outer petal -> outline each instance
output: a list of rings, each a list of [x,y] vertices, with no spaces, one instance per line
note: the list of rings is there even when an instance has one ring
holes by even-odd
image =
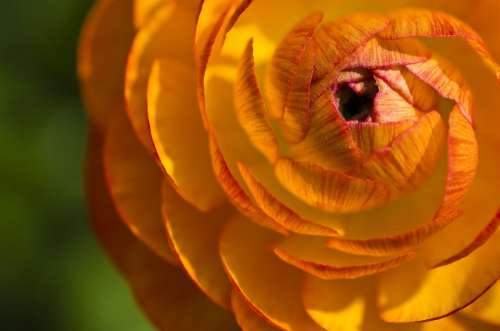
[[[382,276],[379,288],[378,301],[383,319],[389,322],[409,322],[430,320],[442,317],[453,313],[472,303],[495,283],[500,276],[500,264],[491,262],[500,260],[500,235],[498,232],[492,239],[465,258],[454,263],[431,270],[426,270],[425,266],[421,263],[410,264],[405,267],[393,270]],[[439,295],[436,295],[436,289],[439,289]]]
[[[259,315],[256,311],[252,309],[241,295],[237,291],[233,291],[231,298],[232,308],[234,314],[239,325],[243,331],[274,331],[279,330],[273,327]]]
[[[109,0],[96,2],[85,23],[81,37],[78,57],[78,73],[81,85],[85,107],[97,129],[103,130],[107,123],[109,114],[123,98],[123,83],[127,56],[135,31],[132,20],[133,0]]]
[[[314,330],[321,330],[306,314],[302,307],[300,299],[300,287],[301,273],[283,263],[270,252],[269,247],[277,238],[275,234],[244,220],[239,219],[232,222],[227,225],[221,237],[220,252],[227,271],[231,279],[247,301],[260,313],[274,325],[282,329],[289,331],[301,330],[305,331]]]
[[[218,304],[226,308],[230,308],[230,298],[232,287],[224,271],[218,251],[219,238],[223,226],[235,212],[233,208],[227,205],[220,207],[209,213],[201,213],[182,200],[167,183],[163,188],[163,214],[166,226],[172,245],[187,273],[208,297]]]
[[[100,138],[94,134],[91,137],[87,168],[87,190],[93,226],[99,239],[114,262],[127,279],[138,303],[152,322],[160,330],[177,330],[181,331],[204,330],[218,331],[223,330],[238,330],[231,315],[219,309],[202,296],[181,271],[176,268],[165,263],[153,254],[133,236],[122,224],[114,210],[106,189],[102,171]]]
[[[464,313],[472,318],[479,319],[483,321],[488,322],[500,328],[500,316],[498,312],[500,311],[500,282],[497,282],[494,286],[483,295],[475,302],[464,310]]]
[[[155,147],[164,170],[168,174],[179,194],[194,206],[203,211],[207,211],[224,202],[225,197],[213,173],[210,160],[208,136],[204,128],[196,100],[196,88],[194,67],[172,59],[165,59],[157,62],[152,71],[149,84],[148,99],[148,112],[152,136]]]
[[[116,208],[122,219],[133,233],[155,252],[168,261],[178,263],[177,259],[170,249],[161,217],[161,191],[162,175],[159,169],[136,138],[123,110],[119,109],[113,113],[110,127],[107,132],[104,150],[104,163],[109,190]]]

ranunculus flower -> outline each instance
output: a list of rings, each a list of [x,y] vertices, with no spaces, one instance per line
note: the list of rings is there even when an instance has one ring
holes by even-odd
[[[84,27],[80,52],[79,72],[90,125],[87,184],[92,221],[99,239],[129,283],[138,303],[160,330],[284,330],[291,331],[344,330],[380,331],[389,330],[500,330],[500,286],[493,286],[500,275],[500,213],[500,131],[499,67],[494,58],[500,58],[500,5],[498,1],[392,0],[288,0],[98,0]]]

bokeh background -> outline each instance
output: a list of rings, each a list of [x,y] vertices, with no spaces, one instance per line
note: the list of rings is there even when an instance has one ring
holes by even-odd
[[[152,330],[135,306],[126,285],[100,250],[87,223],[83,187],[82,169],[86,137],[86,121],[80,100],[75,68],[79,30],[93,0],[2,0],[0,14],[0,255],[0,329],[8,331],[103,331],[116,330],[137,331]]]

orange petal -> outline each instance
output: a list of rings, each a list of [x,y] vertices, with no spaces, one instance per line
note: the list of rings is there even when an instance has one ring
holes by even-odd
[[[473,50],[479,54],[487,66],[495,73],[496,77],[500,80],[500,67],[491,56],[484,42],[478,34],[471,28],[463,22],[448,14],[441,12],[425,10],[426,9],[405,9],[394,12],[391,16],[392,22],[387,29],[378,34],[383,38],[392,39],[396,39],[414,37],[460,37],[465,39]]]
[[[255,65],[253,57],[253,41],[251,40],[248,44],[241,60],[235,83],[235,108],[239,122],[256,148],[264,154],[271,163],[277,158],[278,150],[278,146],[270,126],[265,117],[265,108],[259,88],[255,71]]]
[[[278,236],[245,220],[237,219],[226,226],[221,237],[220,252],[227,272],[235,285],[248,303],[276,327],[289,331],[302,330],[306,331],[321,330],[307,315],[302,307],[300,290],[301,278],[301,273],[297,270],[280,261],[268,248],[277,240]]]
[[[309,163],[302,163],[289,159],[282,158],[277,161],[275,168],[276,175],[282,185],[299,198],[310,205],[327,211],[344,213],[349,212],[353,212],[375,207],[385,203],[390,200],[390,193],[386,185],[375,182],[371,180],[353,177],[339,172],[331,171]]]
[[[134,22],[136,27],[139,28],[147,24],[147,22],[161,6],[165,5],[165,0],[134,0],[134,10],[133,8],[134,15]]]
[[[415,257],[411,254],[387,258],[350,255],[327,248],[325,239],[316,237],[296,236],[291,236],[284,239],[275,247],[274,251],[279,258],[288,263],[317,277],[330,280],[337,279],[353,279],[367,276],[375,274],[397,267],[403,263]]]
[[[165,59],[156,62],[152,70],[149,83],[148,98],[148,112],[151,131],[154,144],[163,168],[182,197],[194,206],[203,211],[207,211],[225,202],[225,196],[215,178],[211,165],[208,136],[204,128],[196,100],[196,86],[194,68],[176,60]]]
[[[97,129],[102,130],[106,127],[110,112],[123,98],[123,83],[127,56],[135,31],[132,20],[132,0],[97,1],[85,22],[81,36],[78,55],[78,71],[85,107],[93,124]]]
[[[301,63],[304,57],[306,49],[312,37],[314,32],[324,17],[322,13],[315,13],[310,15],[292,29],[282,40],[278,46],[271,61],[268,75],[267,90],[267,96],[271,106],[270,110],[273,117],[280,118],[284,115],[285,106],[294,82],[299,72]]]
[[[380,277],[378,300],[382,318],[389,322],[401,323],[431,320],[447,316],[465,307],[473,302],[492,286],[500,276],[500,264],[491,262],[500,260],[500,236],[498,233],[484,245],[468,256],[456,262],[429,271],[422,262],[414,263],[387,272]],[[436,296],[436,290],[440,292]]]
[[[161,192],[160,187],[163,180],[160,170],[138,141],[133,132],[125,113],[120,109],[112,114],[111,123],[106,135],[104,150],[104,163],[108,185],[112,199],[120,216],[133,233],[157,254],[172,263],[178,263],[168,244],[166,233],[161,216]]]
[[[441,156],[441,152],[445,139],[445,129],[439,113],[434,111],[428,113],[423,116],[410,128],[399,136],[388,146],[375,151],[364,164],[364,169],[369,176],[373,179],[384,182],[395,187],[399,190],[405,190],[409,188],[417,189],[423,181],[428,178],[435,169],[437,163]]]
[[[254,176],[249,168],[242,164],[239,164],[239,169],[243,178],[258,206],[265,213],[274,220],[288,230],[293,232],[311,235],[322,236],[336,236],[340,234],[337,230],[309,221],[305,220],[274,197]]]
[[[194,57],[193,50],[196,13],[182,2],[170,2],[159,10],[155,14],[138,33],[133,44],[128,61],[125,84],[125,93],[128,113],[133,127],[141,142],[147,147],[150,152],[154,154],[154,146],[151,136],[147,114],[147,95],[148,81],[154,60],[165,57],[177,60],[187,66],[194,66]]]
[[[372,39],[358,51],[352,57],[346,66],[347,69],[362,68],[368,69],[385,68],[400,66],[422,62],[426,60],[430,57],[430,52],[421,44],[413,40],[397,40],[391,41],[374,38]]]
[[[233,291],[231,298],[232,309],[236,319],[239,325],[243,331],[275,331],[279,329],[273,327],[253,309],[252,309],[241,295],[237,291]]]
[[[469,306],[462,312],[471,317],[494,325],[498,328],[500,325],[500,316],[498,313],[500,310],[500,282],[496,281],[498,282],[475,302]]]
[[[101,243],[113,261],[126,278],[133,292],[137,302],[154,325],[160,330],[177,330],[181,331],[204,330],[210,331],[231,330],[238,330],[231,315],[219,308],[201,295],[182,271],[162,261],[132,235],[120,220],[113,207],[105,186],[101,155],[101,145],[99,137],[92,132],[86,172],[87,176],[86,184],[92,225]]]
[[[173,247],[186,271],[203,292],[216,303],[226,308],[230,308],[230,298],[232,287],[224,271],[218,251],[218,244],[221,231],[223,226],[236,211],[229,206],[223,206],[209,213],[203,213],[198,211],[181,199],[169,185],[165,184],[163,188],[163,214],[167,230]]]
[[[349,129],[345,121],[341,116],[339,111],[335,107],[333,96],[329,93],[325,93],[313,103],[312,109],[310,129],[304,140],[297,144],[289,146],[294,159],[309,162],[320,165],[328,169],[344,171],[350,169],[360,161],[362,155],[349,132]]]
[[[371,116],[375,118],[377,122],[392,122],[416,120],[419,113],[417,109],[389,86],[385,81],[375,76],[375,81],[378,88],[378,92],[374,99],[374,108]]]
[[[282,234],[288,234],[287,230],[281,225],[264,213],[261,209],[254,205],[248,196],[236,180],[231,173],[214,137],[212,138],[210,146],[211,146],[212,164],[218,180],[229,199],[240,212],[258,224]]]
[[[456,106],[450,114],[449,123],[448,150],[448,172],[445,187],[445,192],[438,210],[431,221],[420,225],[402,234],[384,237],[361,240],[354,240],[338,238],[330,238],[329,246],[348,253],[374,255],[388,255],[400,253],[408,250],[419,244],[457,219],[459,212],[458,208],[474,179],[478,158],[477,144],[474,132],[471,125]]]

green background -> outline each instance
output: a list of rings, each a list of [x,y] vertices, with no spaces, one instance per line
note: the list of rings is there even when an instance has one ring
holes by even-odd
[[[82,184],[82,169],[86,137],[86,119],[81,105],[75,72],[76,51],[80,28],[92,0],[2,0],[0,14],[0,228],[0,329],[8,331],[30,331],[47,330],[54,331],[151,330],[136,307],[124,282],[110,264],[98,246],[87,223]]]

